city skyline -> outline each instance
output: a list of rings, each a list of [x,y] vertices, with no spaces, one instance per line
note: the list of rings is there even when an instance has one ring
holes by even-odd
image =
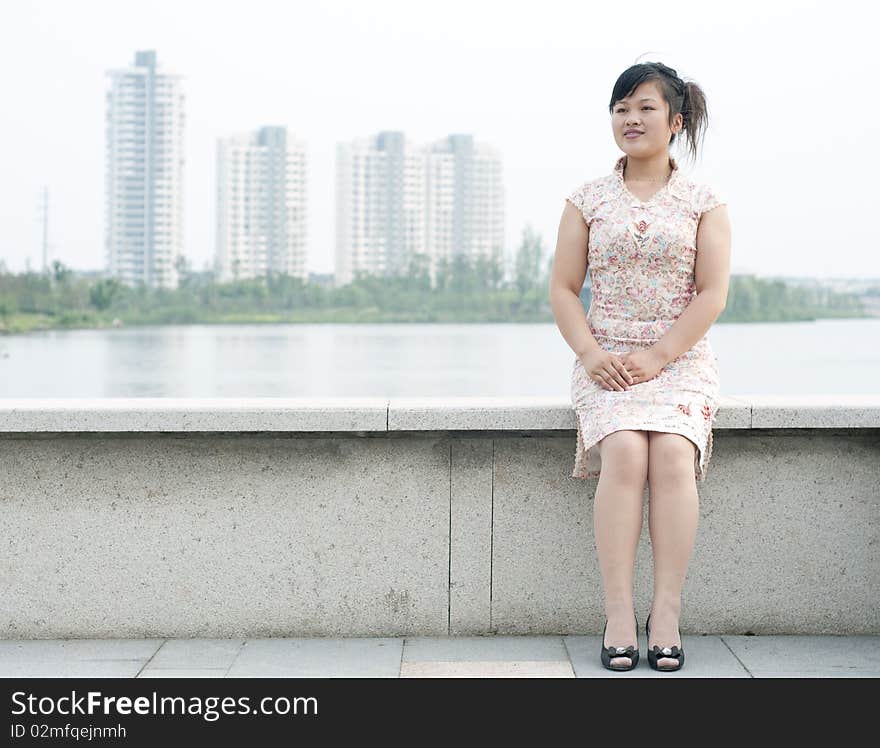
[[[387,131],[337,144],[334,285],[348,285],[359,271],[378,276],[406,272],[415,256],[425,257],[433,284],[440,264],[462,254],[471,260],[496,259],[504,266],[504,192],[501,160],[497,150],[467,134],[451,134],[427,144],[414,143],[401,132]],[[142,282],[151,287],[177,288],[182,267],[192,264],[182,241],[186,212],[182,187],[187,181],[184,143],[187,97],[181,85],[182,76],[161,62],[155,50],[136,50],[130,65],[107,70],[110,86],[106,94],[105,223],[106,275],[131,286]],[[267,126],[217,139],[216,242],[213,271],[220,282],[266,276],[271,272],[307,279],[309,185],[307,180],[308,144],[287,127]]]
[[[868,99],[860,123],[827,121],[822,90],[836,99],[863,101],[857,75],[869,50],[868,24],[858,22],[857,5],[842,3],[829,10],[817,3],[754,5],[763,12],[733,17],[689,2],[671,20],[648,2],[631,5],[641,20],[622,37],[615,13],[574,3],[548,2],[538,15],[502,4],[450,4],[449,13],[427,20],[417,7],[385,2],[365,6],[336,2],[296,10],[255,1],[244,15],[223,4],[212,13],[210,38],[203,34],[203,17],[182,5],[158,2],[148,10],[90,1],[74,9],[56,1],[14,5],[0,52],[5,69],[20,71],[5,82],[9,100],[17,102],[16,115],[0,122],[0,141],[7,145],[0,185],[0,258],[12,272],[40,265],[42,229],[36,208],[48,184],[50,257],[78,269],[102,268],[104,72],[140,49],[154,49],[169,67],[182,74],[192,108],[187,121],[186,173],[199,176],[186,185],[185,254],[197,271],[213,261],[215,246],[216,139],[269,124],[289,126],[311,146],[308,272],[334,272],[335,152],[337,144],[369,132],[399,131],[418,141],[429,141],[444,133],[466,132],[499,148],[506,171],[505,255],[511,257],[527,225],[536,229],[551,254],[565,195],[584,180],[608,173],[619,154],[608,125],[607,99],[616,76],[636,61],[662,60],[705,88],[711,116],[700,163],[683,160],[684,171],[712,185],[728,199],[733,229],[732,271],[767,276],[859,277],[880,275],[880,257],[864,216],[871,214],[871,169],[854,147],[856,137],[878,133],[877,103]],[[790,75],[792,59],[814,60],[821,39],[821,57],[808,76]],[[846,44],[828,49],[826,42],[836,25],[846,32]],[[89,28],[94,17],[102,19],[100,34]],[[749,39],[749,55],[740,55],[743,36]],[[277,23],[257,23],[269,13]]]
[[[384,131],[372,136],[337,144],[336,175],[336,235],[334,281],[337,286],[350,284],[358,270],[379,276],[406,272],[411,260],[421,254],[427,261],[427,271],[433,284],[440,264],[461,255],[475,262],[480,258],[504,261],[504,238],[505,196],[502,161],[497,149],[464,133],[455,133],[423,143],[415,142],[399,131]]]

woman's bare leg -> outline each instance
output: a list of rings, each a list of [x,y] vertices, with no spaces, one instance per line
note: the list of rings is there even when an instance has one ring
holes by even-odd
[[[596,547],[603,583],[606,615],[608,620],[604,646],[620,646],[639,645],[635,627],[633,597],[633,579],[635,559],[642,528],[643,512],[643,495],[648,469],[648,437],[646,431],[620,430],[607,435],[598,443],[601,462],[601,471],[594,498],[594,527]],[[629,657],[618,657],[611,660],[611,665],[629,665]]]
[[[680,646],[678,624],[681,611],[681,592],[695,543],[699,512],[699,502],[694,468],[696,445],[685,436],[672,433],[648,431],[649,445],[648,481],[649,485],[649,527],[654,559],[654,589],[650,620],[651,636],[647,646]],[[673,658],[658,658],[658,666],[676,665],[678,661]]]

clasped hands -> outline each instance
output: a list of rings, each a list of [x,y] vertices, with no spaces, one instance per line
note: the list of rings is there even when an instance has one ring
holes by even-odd
[[[607,390],[625,391],[631,385],[651,380],[659,374],[667,363],[655,348],[626,352],[620,355],[595,347],[580,357],[586,372],[591,379]]]

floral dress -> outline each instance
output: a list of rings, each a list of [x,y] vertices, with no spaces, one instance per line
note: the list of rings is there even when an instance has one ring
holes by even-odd
[[[588,266],[593,296],[587,318],[591,332],[603,349],[619,354],[649,348],[664,335],[696,295],[694,271],[698,222],[703,213],[725,203],[711,188],[683,177],[674,158],[669,157],[673,171],[667,183],[646,202],[631,194],[623,179],[626,156],[619,157],[611,174],[584,183],[565,198],[579,208],[589,229]],[[571,378],[571,401],[577,417],[577,444],[572,478],[599,478],[601,458],[594,446],[607,435],[621,429],[650,430],[682,434],[696,444],[694,468],[696,479],[704,482],[712,451],[712,426],[717,412],[720,383],[718,361],[707,335],[686,352],[665,366],[655,378],[620,391],[605,389],[590,378],[576,355]]]

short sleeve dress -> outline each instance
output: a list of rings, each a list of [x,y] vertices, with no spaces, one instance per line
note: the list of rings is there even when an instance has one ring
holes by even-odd
[[[668,182],[646,202],[631,194],[623,179],[627,156],[619,157],[611,174],[584,183],[565,198],[580,209],[589,228],[588,265],[593,299],[586,320],[600,347],[618,354],[650,348],[671,327],[695,296],[696,233],[702,213],[725,203],[711,187],[691,181],[681,174],[675,159],[670,157],[672,172]],[[707,334],[690,349],[663,368],[655,378],[620,391],[607,390],[592,380],[576,356],[571,379],[571,402],[576,413],[578,434],[572,478],[599,478],[602,459],[594,447],[604,436],[621,429],[650,430],[682,434],[695,444],[695,478],[704,482],[712,452],[712,428],[718,408],[720,380],[718,361]]]

